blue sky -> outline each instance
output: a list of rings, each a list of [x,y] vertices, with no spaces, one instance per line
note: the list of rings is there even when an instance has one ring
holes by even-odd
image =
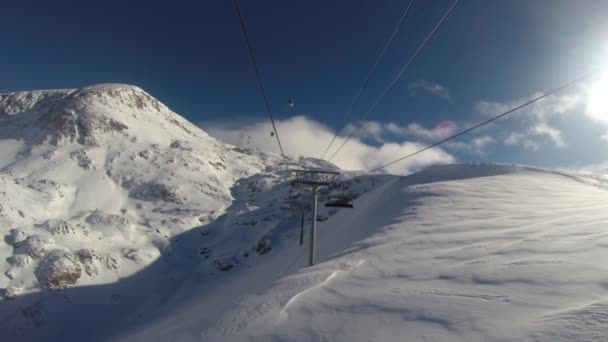
[[[73,88],[103,82],[118,82],[138,85],[181,114],[231,143],[243,143],[241,136],[251,136],[255,147],[273,149],[268,124],[231,1],[24,1],[3,4],[0,19],[3,36],[3,52],[0,57],[0,92],[53,88]],[[512,105],[595,68],[608,69],[608,1],[595,0],[462,0],[446,23],[392,91],[366,121],[356,142],[372,148],[350,167],[370,167],[485,118],[503,105]],[[275,116],[285,128],[284,141],[294,137],[290,130],[316,129],[327,133],[361,124],[361,117],[411,55],[450,4],[451,0],[417,0],[351,117],[346,117],[351,100],[410,0],[394,1],[319,1],[241,0],[241,6]],[[601,137],[608,132],[608,125],[585,114],[589,82],[549,99],[542,104],[458,140],[427,161],[515,162],[552,167],[575,167],[606,162],[608,141]],[[294,154],[316,155],[307,139],[324,140],[326,135],[310,134],[286,143]],[[386,156],[370,163],[369,153],[377,152]],[[290,109],[286,104],[291,97],[297,105]]]

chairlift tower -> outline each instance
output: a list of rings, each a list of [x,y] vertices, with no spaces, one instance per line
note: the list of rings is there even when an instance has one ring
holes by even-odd
[[[297,186],[300,185],[311,189],[312,194],[311,205],[311,225],[310,236],[309,259],[309,266],[313,266],[315,262],[315,243],[317,208],[317,199],[318,189],[321,187],[328,186],[334,183],[335,177],[340,174],[334,171],[312,170],[293,170],[297,178],[292,183]]]

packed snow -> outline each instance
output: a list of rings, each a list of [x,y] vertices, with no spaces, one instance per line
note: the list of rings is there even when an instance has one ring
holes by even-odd
[[[300,213],[281,209],[287,199],[307,205],[309,193],[290,188],[291,175],[284,169],[279,156],[223,144],[197,128],[137,87],[114,84],[75,89],[0,94],[0,231],[4,237],[0,247],[0,295],[0,336],[3,340],[180,341],[599,341],[608,336],[608,269],[602,262],[608,246],[606,178],[589,174],[573,174],[513,165],[452,165],[432,167],[410,176],[372,175],[356,177],[354,173],[342,172],[339,186],[321,190],[320,203],[333,194],[354,195],[354,209],[319,208],[317,239],[317,266],[307,267],[308,219],[303,246],[299,246]],[[338,169],[320,160],[300,158],[288,160],[291,168]]]

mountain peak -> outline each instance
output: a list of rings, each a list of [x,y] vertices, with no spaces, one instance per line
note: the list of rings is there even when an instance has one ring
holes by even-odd
[[[37,143],[47,140],[54,144],[66,141],[72,141],[87,145],[97,145],[105,135],[117,133],[139,136],[143,134],[163,135],[177,139],[206,136],[202,131],[177,114],[139,87],[131,85],[110,83],[89,86],[78,89],[28,91],[0,94],[0,118],[8,128],[17,124],[20,130],[0,130],[0,138],[31,139],[28,135],[33,135]],[[142,132],[143,127],[148,132]],[[159,137],[149,137],[153,140]]]
[[[139,87],[133,85],[121,83],[99,83],[101,84],[96,84],[88,86],[83,87],[79,89],[81,92],[94,91],[108,91],[127,90],[145,92],[144,90]]]

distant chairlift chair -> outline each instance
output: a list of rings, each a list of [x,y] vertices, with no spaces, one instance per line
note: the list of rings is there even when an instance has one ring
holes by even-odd
[[[331,196],[327,198],[325,205],[325,207],[346,208],[353,208],[353,206],[352,202],[353,198],[352,196],[344,195],[334,195],[336,196]]]

